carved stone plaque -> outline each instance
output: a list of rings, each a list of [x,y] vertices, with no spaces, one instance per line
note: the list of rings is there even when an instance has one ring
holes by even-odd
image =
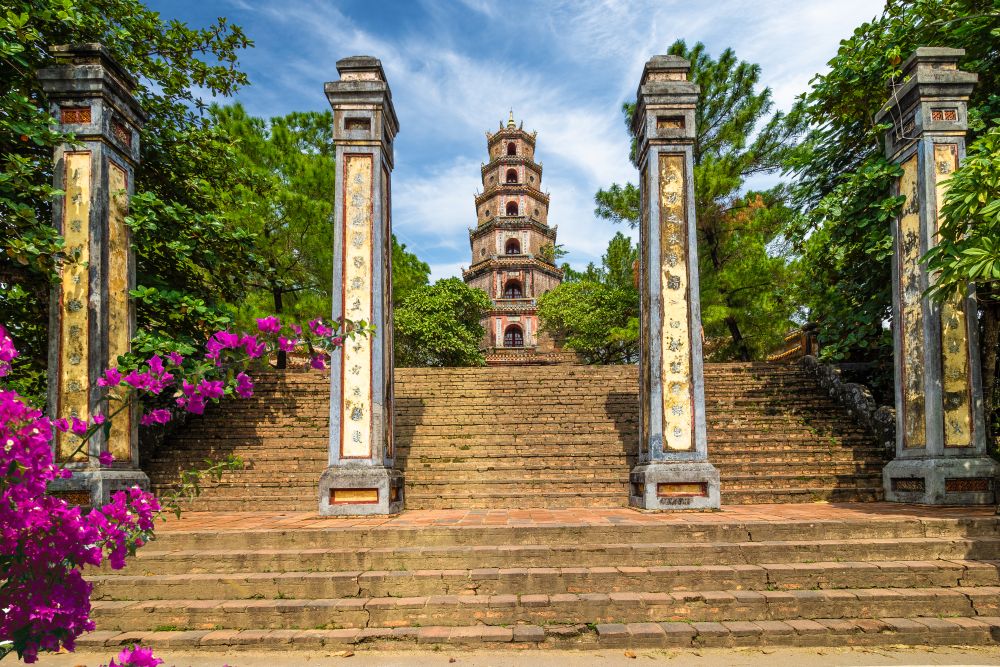
[[[373,207],[372,193],[373,159],[371,155],[347,155],[345,159],[345,191],[343,240],[344,258],[343,314],[350,320],[371,322],[373,313],[372,287],[373,267],[372,211]],[[362,336],[350,341],[341,349],[343,378],[341,432],[341,457],[346,458],[367,458],[371,455],[372,397],[372,337]]]

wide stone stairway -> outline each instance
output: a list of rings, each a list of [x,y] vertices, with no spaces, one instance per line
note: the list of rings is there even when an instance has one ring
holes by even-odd
[[[123,571],[92,571],[96,630],[78,644],[108,647],[137,641],[161,649],[354,650],[360,648],[564,647],[569,648],[933,644],[991,644],[1000,639],[1000,521],[989,508],[920,508],[858,501],[877,499],[882,455],[875,443],[797,367],[731,363],[707,367],[710,456],[722,473],[724,508],[719,512],[644,513],[622,507],[638,434],[635,367],[572,367],[398,371],[395,429],[400,466],[407,472],[406,513],[393,517],[324,518],[317,515],[316,481],[327,459],[328,378],[320,374],[292,373],[262,375],[254,400],[227,402],[190,423],[163,446],[149,469],[159,490],[171,485],[180,470],[232,452],[244,457],[247,466],[205,489],[185,516],[168,520]]]
[[[395,443],[399,467],[406,472],[406,509],[558,507],[620,507],[627,503],[627,478],[638,444],[638,380],[635,366],[554,366],[538,367],[443,369],[396,369]],[[881,498],[880,472],[886,456],[875,441],[801,369],[794,365],[758,364],[707,364],[705,375],[710,460],[721,470],[723,504],[829,501],[869,501]],[[290,372],[261,374],[253,400],[230,400],[192,421],[144,464],[158,492],[169,490],[184,469],[204,467],[204,461],[235,453],[245,461],[245,468],[206,485],[203,494],[189,506],[197,510],[316,511],[316,483],[327,462],[329,393],[329,374]]]
[[[906,508],[881,504],[744,506],[706,514],[645,514],[628,510],[431,510],[410,512],[392,519],[322,519],[308,513],[279,515],[198,513],[168,523],[122,572],[93,572],[96,630],[78,644],[111,646],[136,641],[159,648],[191,647],[265,650],[477,646],[606,648],[805,645],[990,644],[1000,639],[1000,523],[991,511]]]

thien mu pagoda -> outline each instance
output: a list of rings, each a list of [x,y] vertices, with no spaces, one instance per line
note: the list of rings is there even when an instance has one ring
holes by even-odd
[[[534,160],[537,132],[529,133],[515,123],[512,111],[508,123],[494,133],[486,132],[489,161],[481,166],[483,192],[475,197],[478,225],[470,229],[471,265],[462,275],[469,286],[484,290],[494,303],[482,322],[486,332],[483,344],[488,365],[567,363],[574,360],[574,355],[563,352],[549,334],[540,333],[537,312],[537,298],[562,282],[563,272],[555,264],[556,228],[548,225],[549,196],[541,191],[542,165]]]

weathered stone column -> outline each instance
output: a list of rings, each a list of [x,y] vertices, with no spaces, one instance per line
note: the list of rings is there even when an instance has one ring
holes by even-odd
[[[333,278],[333,317],[373,323],[376,329],[374,337],[354,339],[333,355],[332,367],[329,465],[320,479],[319,500],[321,515],[389,514],[403,510],[403,477],[394,467],[393,430],[393,363],[391,297],[391,225],[390,176],[393,165],[393,141],[399,126],[380,60],[358,55],[337,62],[341,80],[324,85],[332,107],[338,176],[336,185]]]
[[[904,171],[894,186],[894,193],[905,197],[902,213],[893,223],[893,299],[897,435],[896,458],[885,467],[883,475],[886,498],[893,501],[935,504],[992,504],[997,464],[987,455],[974,291],[939,304],[923,296],[935,277],[919,259],[936,243],[939,214],[949,175],[956,169],[964,156],[967,125],[967,102],[978,76],[956,69],[963,49],[921,48],[904,64],[902,82],[876,120],[893,124],[886,137],[886,155]]]
[[[707,449],[693,172],[693,147],[699,86],[688,81],[689,62],[677,56],[655,56],[645,65],[637,96],[637,107],[631,121],[637,141],[636,163],[640,173],[641,206],[640,277],[641,305],[640,370],[640,448],[638,460],[630,475],[630,505],[647,509],[699,509],[720,507],[719,472],[707,461]]]
[[[117,365],[117,357],[128,352],[135,327],[135,312],[128,293],[135,283],[135,266],[129,229],[125,222],[130,197],[134,189],[134,170],[139,162],[139,132],[145,116],[132,94],[137,82],[98,43],[52,47],[51,52],[60,64],[39,71],[38,76],[50,102],[50,113],[59,121],[59,129],[73,133],[75,141],[62,143],[55,148],[54,186],[66,192],[53,203],[53,224],[65,240],[65,249],[72,260],[62,266],[60,283],[53,290],[50,310],[48,392],[51,413],[56,416],[78,416],[85,419],[101,410],[97,381],[107,367]],[[118,413],[106,438],[99,432],[88,443],[91,458],[109,450],[116,460],[110,468],[102,468],[86,454],[69,456],[79,446],[79,438],[69,433],[56,437],[56,459],[73,471],[73,479],[53,481],[52,491],[82,505],[107,502],[111,492],[136,485],[148,487],[148,477],[138,469],[137,425],[135,411]]]

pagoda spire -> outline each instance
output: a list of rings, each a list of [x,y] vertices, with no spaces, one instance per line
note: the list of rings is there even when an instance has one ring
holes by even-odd
[[[508,121],[507,126],[509,129],[513,129],[517,126],[516,125],[513,114],[512,108],[511,107]]]

